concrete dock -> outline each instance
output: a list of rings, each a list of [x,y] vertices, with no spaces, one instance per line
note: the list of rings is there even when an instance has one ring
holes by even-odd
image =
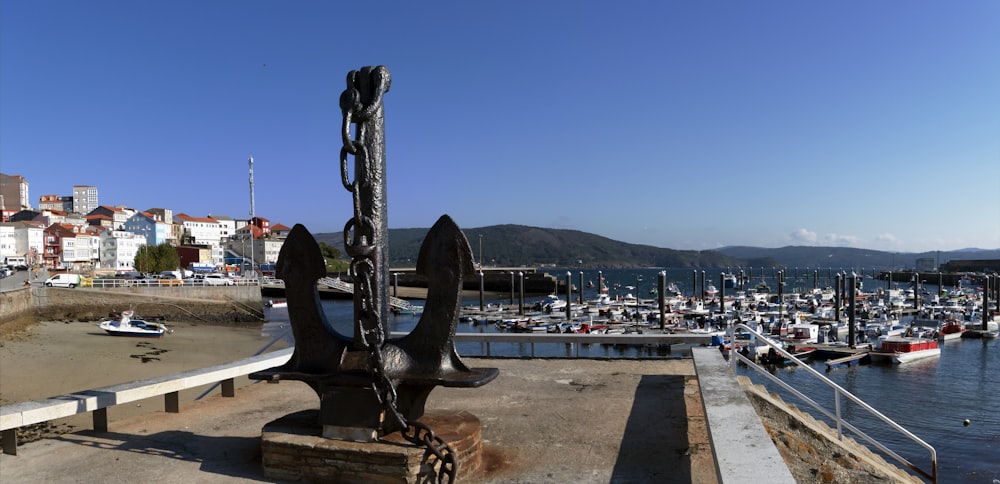
[[[428,402],[428,408],[468,410],[482,420],[486,471],[477,482],[503,483],[544,482],[718,482],[692,359],[654,360],[468,359],[469,366],[497,367],[501,371],[499,379],[479,389],[435,389]],[[19,448],[17,456],[0,455],[0,482],[151,482],[172,483],[209,482],[273,482],[264,475],[260,460],[260,432],[264,424],[288,413],[318,407],[318,398],[309,387],[297,381],[277,384],[260,383],[239,388],[236,398],[213,397],[183,407],[180,413],[157,412],[110,422],[108,433],[85,430],[25,444]]]

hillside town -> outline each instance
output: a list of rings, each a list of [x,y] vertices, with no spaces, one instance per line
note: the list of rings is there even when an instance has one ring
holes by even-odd
[[[122,274],[135,272],[135,257],[141,246],[168,244],[176,248],[182,268],[194,272],[227,272],[238,273],[251,267],[268,273],[277,260],[280,249],[290,228],[281,224],[272,225],[268,219],[256,216],[240,219],[214,214],[202,216],[174,212],[168,208],[153,208],[139,210],[121,205],[116,206],[100,205],[97,186],[77,185],[72,187],[72,195],[43,195],[37,198],[37,207],[33,207],[29,195],[29,183],[23,176],[0,173],[0,264],[14,269],[41,268],[85,273]]]

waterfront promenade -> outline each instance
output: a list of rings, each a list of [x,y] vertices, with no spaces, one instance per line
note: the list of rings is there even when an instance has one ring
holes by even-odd
[[[718,482],[692,359],[654,360],[581,360],[467,359],[471,366],[498,367],[500,378],[479,389],[436,389],[429,398],[428,409],[463,409],[477,416],[482,421],[486,470],[477,482],[511,483],[516,482]],[[274,482],[263,475],[260,453],[260,431],[265,423],[289,413],[319,406],[315,393],[301,381],[275,384],[262,383],[239,387],[236,398],[215,397],[183,405],[180,413],[148,413],[110,422],[108,434],[84,430],[21,445],[16,456],[0,455],[0,482]]]

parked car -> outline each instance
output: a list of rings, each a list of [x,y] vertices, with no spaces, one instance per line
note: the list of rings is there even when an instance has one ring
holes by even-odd
[[[81,279],[81,275],[76,274],[61,273],[63,274],[57,274],[47,279],[44,283],[45,286],[50,287],[63,287],[74,288],[80,285]]]
[[[228,277],[222,274],[206,274],[203,279],[204,285],[230,285],[228,286],[235,285],[235,281]]]
[[[166,272],[159,274],[158,279],[159,285],[171,286],[182,285],[183,281],[178,275]]]

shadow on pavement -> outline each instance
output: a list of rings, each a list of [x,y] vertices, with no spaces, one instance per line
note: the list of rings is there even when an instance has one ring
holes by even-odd
[[[206,436],[187,431],[167,431],[145,435],[126,434],[111,432],[97,432],[86,430],[70,434],[61,435],[53,439],[93,448],[125,452],[136,455],[134,460],[142,461],[144,457],[154,457],[170,466],[170,461],[166,459],[200,463],[199,471],[231,477],[268,482],[272,481],[264,476],[261,462],[260,437],[252,437]],[[128,466],[124,457],[116,460],[124,466]],[[142,472],[142,468],[135,471]]]
[[[687,411],[684,398],[685,378],[680,375],[643,375],[638,385],[610,482],[692,482],[688,444]]]

